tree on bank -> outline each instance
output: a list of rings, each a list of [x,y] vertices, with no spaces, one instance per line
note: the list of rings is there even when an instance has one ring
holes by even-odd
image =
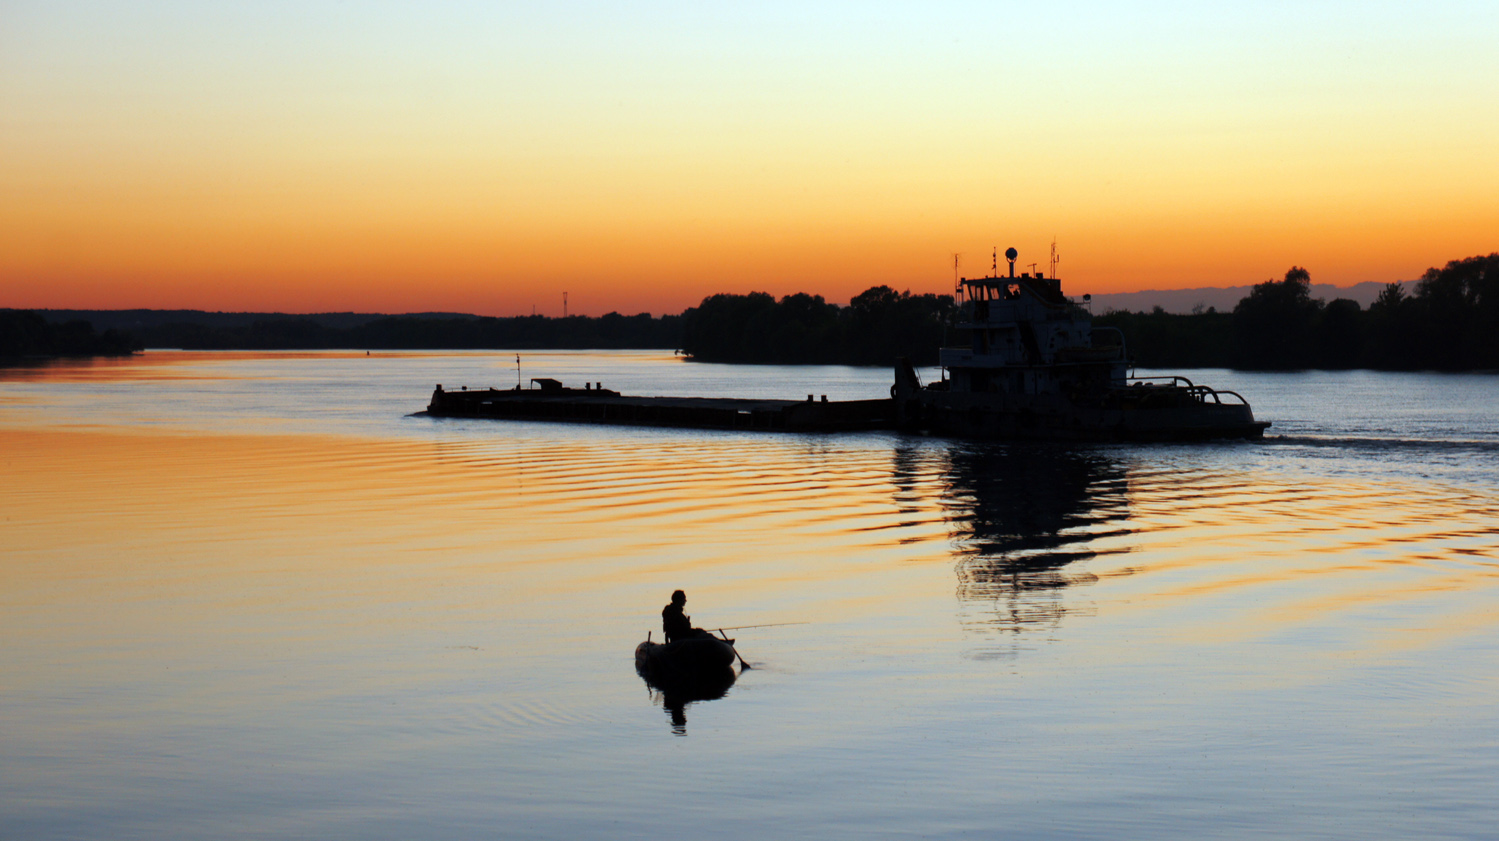
[[[889,365],[903,355],[919,365],[934,362],[955,311],[952,296],[898,292],[887,286],[878,286],[857,295],[846,308],[826,302],[822,297],[796,293],[778,300],[763,292],[713,295],[683,314],[682,351],[695,360],[717,362],[846,364],[851,365]]]
[[[1314,335],[1315,366],[1325,369],[1342,370],[1360,367],[1365,352],[1366,340],[1366,315],[1357,301],[1339,298],[1322,307]]]
[[[1369,309],[1367,321],[1368,341],[1364,362],[1367,367],[1388,370],[1448,370],[1499,369],[1499,253],[1451,261],[1443,269],[1431,268],[1425,272],[1411,295],[1397,284],[1389,284]]]
[[[1416,304],[1399,283],[1391,283],[1386,285],[1370,308],[1367,319],[1368,341],[1365,359],[1369,367],[1385,370],[1409,370],[1418,365],[1414,352],[1416,345]]]
[[[1418,283],[1414,303],[1416,356],[1421,359],[1421,366],[1445,370],[1499,367],[1499,253],[1451,261],[1443,269],[1429,268]]]
[[[1305,269],[1294,265],[1280,282],[1272,280],[1255,285],[1250,294],[1240,301],[1233,311],[1233,360],[1235,367],[1247,369],[1285,370],[1305,367],[1314,354],[1314,340],[1322,312],[1322,302],[1310,297],[1310,273]]]
[[[826,363],[835,361],[840,339],[837,306],[826,303],[822,297],[800,293],[786,296],[778,302],[768,293],[754,292],[746,295],[718,294],[705,298],[699,306],[684,312],[681,350],[691,357],[706,361],[785,363]]]

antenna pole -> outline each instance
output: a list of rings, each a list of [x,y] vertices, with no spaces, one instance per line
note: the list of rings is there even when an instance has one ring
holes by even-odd
[[[997,277],[997,245],[993,252],[993,260],[991,270],[991,277]]]
[[[563,317],[566,318],[567,316],[567,294],[568,294],[565,290],[562,295],[563,299]]]

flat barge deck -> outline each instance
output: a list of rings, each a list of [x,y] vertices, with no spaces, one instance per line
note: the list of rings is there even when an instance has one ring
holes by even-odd
[[[896,429],[896,411],[893,399],[842,401],[815,400],[811,394],[806,401],[687,397],[636,397],[601,388],[571,389],[554,380],[537,378],[537,388],[444,390],[442,384],[436,387],[426,413],[431,416],[556,421],[714,429],[739,429],[796,432],[819,432],[889,430]]]

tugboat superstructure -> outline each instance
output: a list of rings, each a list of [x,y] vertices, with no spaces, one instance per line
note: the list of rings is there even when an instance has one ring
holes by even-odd
[[[973,437],[1076,440],[1185,440],[1219,438],[1260,438],[1269,423],[1255,420],[1248,404],[1237,393],[1195,384],[1184,377],[1132,378],[1123,334],[1113,328],[1093,328],[1090,313],[1063,295],[1059,279],[1036,273],[1015,274],[1016,250],[1006,250],[1010,276],[959,280],[958,346],[941,348],[939,361],[947,377],[922,387],[913,368],[903,360],[897,367],[893,394],[900,424],[906,429]]]

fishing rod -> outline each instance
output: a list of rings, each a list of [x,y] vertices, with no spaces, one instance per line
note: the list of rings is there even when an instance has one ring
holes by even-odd
[[[794,622],[774,623],[754,625],[725,627],[717,629],[721,631],[770,627],[774,627],[805,624],[811,624],[805,620],[800,622]]]

